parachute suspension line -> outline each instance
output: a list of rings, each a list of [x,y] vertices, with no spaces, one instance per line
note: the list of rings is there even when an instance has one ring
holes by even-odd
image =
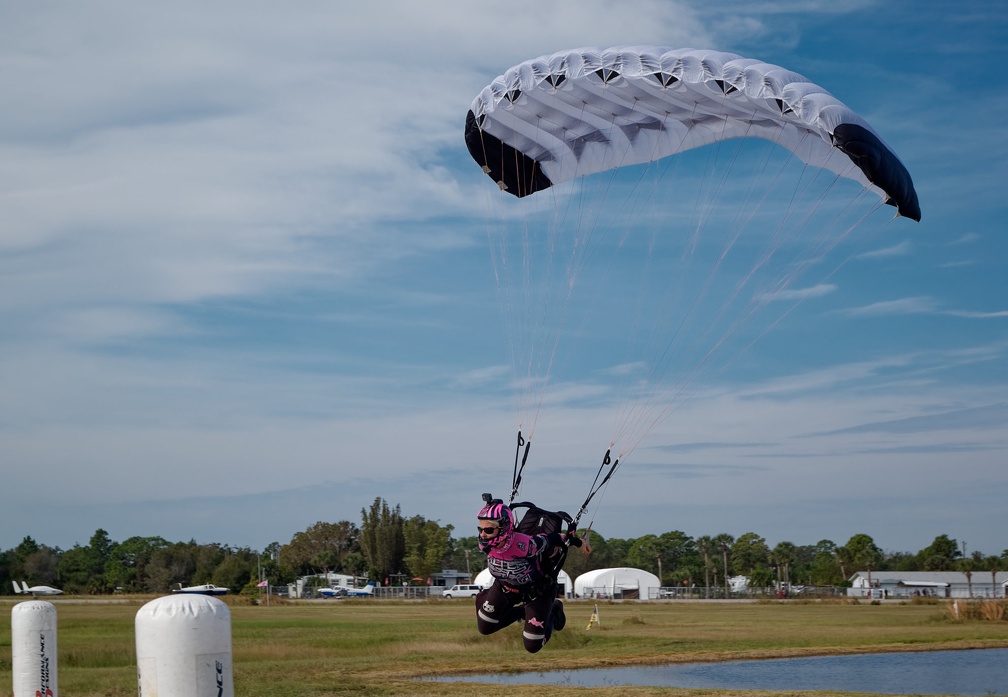
[[[779,223],[754,264],[736,284],[733,292],[719,310],[715,323],[721,320],[729,307],[733,305],[744,289],[760,269],[766,266],[786,241],[786,229],[800,229],[800,226],[789,227],[785,221],[790,217],[794,209],[795,192],[793,192],[783,221]],[[759,209],[779,182],[788,164],[785,160],[767,188],[756,207],[745,220],[745,224],[735,233],[733,243],[740,236],[742,229],[748,226]],[[747,311],[737,315],[724,334],[715,346],[719,346],[747,320],[752,316],[752,299],[747,305]],[[766,171],[771,155],[769,149],[761,171]],[[766,297],[766,290],[754,292],[752,298]],[[750,188],[754,180],[750,180]]]
[[[546,271],[546,277],[538,280],[532,269],[535,256],[527,239],[523,249],[524,266],[526,273],[524,288],[531,290],[539,286],[540,294],[536,299],[527,293],[524,307],[536,310],[536,318],[529,333],[528,346],[529,360],[527,380],[538,388],[527,406],[532,413],[532,435],[541,413],[553,367],[556,361],[573,293],[574,283],[568,279],[566,292],[563,297],[554,299],[546,290],[555,286],[552,278],[554,253],[562,235],[558,233],[563,227],[569,213],[570,201],[566,204],[567,210],[561,212],[555,191],[551,189],[553,204],[553,220],[547,232],[547,247],[539,261]],[[548,346],[548,356],[542,348]]]
[[[687,393],[695,379],[704,369],[711,359],[737,330],[749,315],[743,314],[740,318],[736,318],[678,383],[659,391],[664,375],[671,363],[671,357],[674,352],[674,340],[668,343],[663,354],[656,364],[652,383],[654,387],[640,415],[640,421],[644,424],[635,440],[625,447],[624,456],[632,451],[647,435],[688,399]],[[726,260],[730,251],[753,219],[773,188],[772,184],[753,208],[749,205],[753,198],[753,185],[750,179],[750,185],[730,227],[728,235],[722,243],[721,251],[703,284],[702,290],[694,296],[693,301],[681,325],[687,323],[696,306],[705,296],[722,263]],[[717,326],[751,276],[761,264],[757,264],[727,299],[723,300],[718,311],[708,323],[708,328],[712,329]],[[740,148],[736,148],[730,159],[728,171],[717,188],[719,194],[738,159]],[[763,166],[764,172],[771,157],[768,150]],[[751,208],[748,217],[741,214],[746,208]],[[779,172],[773,183],[781,177]]]
[[[520,488],[522,472],[527,461],[531,444],[530,440],[526,442],[519,429],[517,437],[517,443],[515,455],[515,463],[513,472],[512,489],[508,503],[509,507],[516,497]],[[521,453],[524,444],[524,453],[521,458],[520,468],[519,466],[519,456]]]
[[[782,321],[801,303],[802,299],[799,297],[781,315],[768,325],[746,345],[739,351],[739,355],[747,351],[767,334],[770,332]],[[872,207],[859,219],[847,227],[844,231],[836,240],[836,244],[839,244],[840,240],[844,239],[866,219],[877,210],[885,203],[879,201]],[[822,280],[825,281],[830,278],[844,266],[849,258],[842,261]]]
[[[607,449],[600,466],[596,474],[588,494],[573,521],[575,527],[587,509],[594,496],[607,484],[613,473],[617,470],[621,461],[619,457],[614,460],[611,459],[611,449]],[[609,468],[605,475],[600,483],[599,478],[607,466]]]
[[[647,373],[643,383],[647,390],[630,403],[621,421],[617,422],[612,441],[617,442],[628,437],[633,430],[641,433],[623,455],[627,455],[660,420],[651,417],[661,406],[661,395],[673,395],[673,402],[680,399],[697,371],[692,371],[689,378],[676,389],[662,388],[663,377],[667,372],[684,338],[684,331],[698,311],[701,303],[707,295],[720,265],[725,259],[734,239],[724,242],[715,263],[708,271],[699,291],[692,295],[688,306],[673,329],[659,321],[653,327],[645,355],[652,356],[652,360],[646,361]],[[708,151],[707,162],[702,179],[706,182],[700,187],[694,200],[693,220],[690,226],[693,235],[683,248],[679,266],[684,268],[695,252],[700,239],[710,223],[715,207],[712,202],[720,199],[721,192],[726,186],[739,155],[740,143],[727,158],[728,164],[723,175],[717,176],[717,164],[721,157],[723,131],[715,137],[715,147]],[[670,318],[677,314],[666,310],[674,300],[674,288],[670,288],[663,296],[662,309],[658,316]],[[691,120],[683,136],[684,141],[696,123]],[[667,403],[660,413],[667,413],[673,405]],[[698,105],[694,103],[694,116]]]
[[[668,417],[680,404],[685,391],[710,360],[740,328],[771,302],[778,298],[792,283],[812,266],[820,261],[869,216],[885,204],[881,200],[877,201],[853,223],[838,233],[829,226],[823,228],[809,223],[828,197],[830,188],[843,180],[843,174],[837,174],[824,192],[820,193],[814,205],[799,207],[796,202],[801,192],[811,187],[811,183],[797,183],[785,218],[781,220],[758,260],[750,270],[738,283],[731,297],[725,302],[711,326],[715,325],[760,268],[764,267],[790,237],[809,228],[815,229],[819,233],[790,264],[780,277],[753,290],[744,310],[736,314],[733,320],[679,385],[672,396],[667,395],[662,410],[650,410],[651,422],[643,428],[638,439],[624,449],[624,456],[633,450],[643,439],[645,435]],[[742,355],[782,321],[802,301],[800,295],[791,306],[742,346],[732,358]],[[785,162],[756,206],[757,209],[766,201],[771,191],[780,181],[784,170],[789,164]],[[848,201],[843,210],[849,212],[857,206],[858,198]],[[743,227],[747,226],[755,214],[755,210],[747,217]],[[795,210],[805,211],[799,220],[795,218]],[[766,168],[772,153],[768,152],[762,171]],[[822,171],[816,168],[813,179],[822,176]],[[859,197],[867,196],[869,189],[864,188]],[[831,277],[845,261],[825,277]],[[651,406],[661,405],[661,399],[656,399]],[[805,165],[801,171],[807,172],[809,168]]]
[[[676,314],[666,310],[683,292],[684,275],[680,273],[669,274],[677,283],[668,287],[662,297],[661,308],[655,315],[660,319],[653,323],[647,337],[641,344],[644,356],[656,356],[662,352],[664,357],[660,361],[645,360],[646,373],[643,379],[644,386],[652,388],[650,394],[630,396],[623,393],[631,388],[630,381],[624,381],[619,398],[611,443],[620,442],[641,420],[641,413],[646,411],[646,406],[653,397],[656,389],[655,375],[664,373],[667,366],[663,369],[656,367],[660,363],[668,363],[672,347],[680,343],[683,330],[693,309],[683,315],[674,330],[670,330],[671,319]],[[679,158],[673,155],[662,158],[666,161],[654,169],[649,162],[647,170],[654,170],[651,185],[639,206],[642,211],[645,206],[653,206],[658,192],[669,175],[670,170],[678,167]],[[703,225],[690,226],[694,231],[693,237],[684,246],[679,262],[680,268],[684,267],[695,249]],[[642,279],[635,316],[639,320],[642,316],[647,279]],[[647,270],[651,270],[654,254],[654,246],[657,239],[655,230],[652,234],[647,256]],[[679,150],[690,135],[695,124],[691,122],[682,133],[675,150]],[[628,332],[626,365],[632,365],[633,342],[629,340],[637,333]],[[694,205],[694,220],[701,217],[697,212],[702,197],[698,196]],[[663,122],[663,129],[672,114],[666,110]],[[663,344],[665,348],[664,353],[657,349]],[[640,215],[635,211],[632,219],[637,219]],[[641,180],[646,175],[646,171],[641,174]],[[668,337],[672,335],[663,342],[661,337]],[[628,234],[632,225],[628,224]],[[694,305],[698,299],[694,296]]]
[[[792,264],[791,271],[779,279],[773,286],[754,291],[745,312],[739,314],[706,354],[694,367],[674,390],[668,390],[663,409],[655,415],[655,410],[650,410],[653,420],[643,431],[640,441],[646,433],[660,424],[679,403],[691,383],[731,336],[757,312],[778,296],[789,283],[812,263],[823,256],[829,250],[821,246],[805,256],[804,263]],[[825,193],[813,209],[806,211],[805,221],[792,225],[786,224],[795,209],[793,201],[801,187],[797,187],[792,196],[792,201],[788,208],[788,215],[780,223],[760,258],[736,285],[734,293],[721,307],[711,327],[716,327],[756,272],[768,262],[784,243],[786,236],[781,234],[785,230],[801,231],[826,197]],[[757,200],[753,191],[755,179],[751,180],[742,206],[737,210],[731,233],[726,241],[712,274],[726,257],[745,229],[749,227],[772,190],[776,187],[787,164],[785,160],[769,186]],[[740,350],[739,355],[745,352],[772,327],[781,321],[780,317]],[[658,364],[662,375],[668,364],[668,355],[673,345],[666,346],[666,354]],[[761,170],[766,172],[772,153],[768,148]],[[845,235],[829,237],[831,250]],[[738,160],[738,148],[732,158],[732,166]],[[659,405],[661,400],[653,400],[652,405]],[[703,297],[703,293],[697,296],[697,301]]]
[[[535,310],[535,317],[525,317],[528,350],[525,380],[536,388],[525,406],[531,417],[531,435],[543,406],[552,370],[558,359],[561,339],[567,324],[571,301],[585,269],[598,248],[593,241],[597,234],[601,217],[596,211],[603,209],[610,195],[617,169],[609,173],[596,175],[596,181],[603,183],[599,192],[581,180],[572,195],[563,197],[565,204],[560,204],[556,186],[550,189],[553,199],[553,214],[547,230],[547,247],[543,250],[545,274],[535,274],[531,267],[537,264],[536,252],[526,239],[522,249],[524,278],[522,285],[526,290],[523,307]],[[552,259],[566,262],[563,268],[565,292],[562,297],[553,298],[546,296],[534,299],[530,291],[541,282],[544,288],[557,287]],[[619,132],[613,116],[610,125],[610,134]],[[621,156],[625,160],[630,154],[629,141]],[[587,104],[582,103],[580,117],[585,118]],[[605,284],[593,282],[597,294]],[[569,249],[563,249],[563,239],[571,240]],[[573,235],[564,234],[567,225],[573,228]]]
[[[634,411],[638,414],[634,420],[626,416],[622,430],[615,431],[614,441],[628,436],[628,430],[635,422],[639,430],[639,436],[625,448],[624,455],[632,451],[642,439],[688,398],[687,392],[695,379],[711,359],[751,313],[738,317],[679,383],[662,387],[664,376],[670,367],[683,331],[708,291],[721,265],[725,261],[744,230],[748,227],[779,180],[785,164],[761,198],[754,197],[754,180],[750,179],[748,189],[728,228],[729,232],[722,241],[721,250],[699,292],[694,295],[689,307],[672,336],[665,344],[663,351],[655,352],[655,360],[649,363],[650,368],[646,384],[651,387],[649,394],[640,397]],[[709,157],[706,179],[715,182],[713,196],[718,199],[736,167],[741,150],[741,140],[740,145],[730,153],[727,166],[719,180],[714,178],[715,164],[720,155],[720,143]],[[695,211],[694,242],[684,252],[683,261],[695,250],[695,240],[709,224],[710,206],[700,204],[704,196],[698,195]],[[714,319],[709,322],[708,331],[717,326],[750,277],[764,262],[757,263],[728,299],[724,300]],[[762,167],[765,172],[772,155],[768,148]],[[664,310],[672,296],[668,294],[660,316],[672,316]],[[771,250],[780,246],[778,242],[770,245]],[[755,293],[752,298],[758,298],[761,294]],[[656,324],[654,335],[659,334]],[[702,191],[710,191],[706,185]],[[774,255],[772,250],[766,256]]]
[[[518,221],[509,225],[505,222],[513,217],[503,212],[492,217],[498,221],[498,229],[489,233],[491,253],[505,327],[505,331],[512,364],[513,395],[519,430],[528,425],[530,441],[535,431],[552,364],[552,354],[547,361],[542,347],[548,345],[544,338],[550,328],[554,329],[553,350],[562,330],[562,322],[556,322],[546,315],[552,304],[545,293],[550,283],[536,283],[536,269],[541,261],[535,254],[533,241],[541,236],[541,230],[531,228],[528,206],[515,206],[520,214],[512,218]],[[510,200],[503,190],[493,192],[503,200]]]
[[[525,331],[527,354],[524,378],[530,386],[525,409],[531,414],[531,435],[542,409],[551,375],[559,354],[561,338],[564,334],[573,293],[593,248],[592,241],[597,220],[586,203],[588,187],[578,186],[573,195],[562,197],[564,203],[560,204],[557,187],[550,188],[553,204],[552,220],[547,224],[545,249],[536,250],[526,237],[522,248],[523,268],[524,307],[535,312],[535,316],[522,318]],[[566,290],[562,297],[551,297],[545,290],[559,285],[553,275],[560,272],[564,273],[563,284]],[[566,228],[573,218],[574,235],[565,235]],[[587,104],[582,102],[580,118],[585,118]],[[565,258],[566,262],[561,271],[555,264]],[[569,249],[563,250],[564,239],[571,240]],[[537,135],[542,134],[541,123],[536,121]],[[544,273],[535,273],[534,267],[543,266]],[[563,158],[570,154],[570,149],[565,147]],[[542,290],[538,297],[532,294],[536,289]],[[559,254],[562,249],[567,256]]]
[[[604,184],[588,206],[585,202],[589,196],[588,186],[581,186],[579,194],[582,202],[578,209],[580,216],[574,233],[580,243],[580,253],[572,256],[571,279],[577,279],[597,251],[597,245],[592,245],[592,239],[596,234],[602,216],[597,212],[604,209],[610,197],[614,181],[620,168],[624,166],[631,151],[631,142],[624,138],[625,146],[620,155],[617,165],[603,178]],[[616,114],[612,114],[608,124],[608,131],[605,136],[612,141],[621,140],[617,136],[623,134],[615,124]],[[625,207],[628,199],[624,199],[620,204],[614,219],[618,219]],[[582,104],[582,118],[587,105]]]
[[[673,155],[663,158],[664,162],[656,163],[659,141],[656,140],[648,163],[635,182],[627,201],[641,188],[645,178],[652,171],[650,187],[645,191],[635,210],[625,217],[627,221],[619,247],[621,251],[628,237],[634,232],[634,221],[641,219],[641,211],[646,211],[654,206],[661,186],[673,166],[677,167],[679,158]],[[651,276],[656,242],[658,232],[652,221],[645,266],[641,276],[632,326],[627,333],[625,365],[633,365],[634,337],[639,335],[637,330],[643,321],[648,280]],[[635,404],[628,393],[632,386],[631,381],[625,380],[620,383],[610,447],[622,436],[632,419]],[[646,340],[641,342],[645,355],[650,355],[663,332],[664,322],[657,321],[652,324]],[[676,293],[670,288],[664,295],[664,299],[659,317],[669,316],[665,309]],[[661,124],[663,130],[667,128],[671,113],[666,110]],[[679,151],[688,134],[688,129],[682,135],[674,150]],[[680,274],[675,274],[677,281],[681,283]]]
[[[878,200],[871,206],[856,220],[845,228],[840,234],[833,237],[833,243],[821,252],[824,254],[835,248],[842,240],[846,238],[870,216],[883,206],[885,202]],[[776,327],[781,322],[803,301],[799,296],[783,313],[766,326],[744,346],[739,350],[738,355],[745,353]],[[827,281],[845,265],[849,258],[841,261],[821,282]],[[782,279],[778,284],[775,295],[786,289],[793,278],[788,280]],[[844,210],[848,210],[854,206],[853,200],[845,206]]]
[[[779,277],[766,283],[753,294],[744,312],[737,316],[736,323],[745,322],[770,302],[774,301],[798,278],[812,266],[817,263],[845,237],[850,230],[838,236],[831,226],[812,225],[812,220],[825,202],[831,190],[841,179],[837,174],[821,192],[811,205],[801,206],[803,212],[800,216],[796,214],[798,197],[809,191],[824,171],[816,168],[810,181],[804,175],[810,170],[807,165],[802,168],[802,175],[793,192],[784,216],[779,221],[775,232],[760,258],[750,271],[739,283],[739,292],[758,271],[770,262],[787,241],[802,231],[813,229],[816,233]]]
[[[518,382],[518,367],[519,359],[516,352],[517,341],[514,332],[513,311],[516,304],[512,292],[512,284],[507,279],[512,261],[507,253],[507,245],[503,242],[507,237],[506,231],[502,229],[505,216],[499,203],[504,197],[503,188],[493,189],[486,187],[485,192],[485,206],[493,212],[488,217],[486,231],[500,310],[504,316],[504,328],[512,369],[512,382]],[[512,387],[511,392],[520,428],[521,424],[520,392]],[[482,149],[484,162],[490,162],[483,130],[479,129],[479,142]],[[484,165],[484,171],[489,173],[489,167]]]

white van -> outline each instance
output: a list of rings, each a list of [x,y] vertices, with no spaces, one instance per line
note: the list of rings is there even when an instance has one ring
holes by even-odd
[[[457,584],[443,591],[443,596],[446,598],[468,597],[469,598],[474,597],[482,590],[482,586],[475,584]]]

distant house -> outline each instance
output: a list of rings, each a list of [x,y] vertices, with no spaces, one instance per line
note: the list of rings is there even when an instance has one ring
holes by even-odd
[[[950,598],[1005,598],[1008,584],[1008,571],[999,571],[994,576],[988,571],[974,571],[968,581],[965,573],[954,571],[874,571],[859,571],[850,577],[851,587],[847,589],[847,595],[851,597],[879,599],[925,597]]]
[[[439,572],[432,574],[432,585],[440,587],[450,587],[457,584],[469,584],[471,577],[469,573],[463,572],[453,569],[446,569]]]

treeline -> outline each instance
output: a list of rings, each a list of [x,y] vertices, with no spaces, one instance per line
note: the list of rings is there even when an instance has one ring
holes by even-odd
[[[16,547],[0,553],[0,576],[6,594],[13,593],[12,580],[56,586],[72,594],[163,593],[178,585],[212,583],[235,592],[258,592],[257,583],[265,578],[273,585],[287,584],[306,574],[340,573],[398,585],[418,579],[421,584],[443,569],[461,570],[474,576],[485,567],[485,556],[479,551],[476,536],[454,538],[454,528],[420,516],[407,517],[379,497],[361,512],[361,521],[317,522],[285,543],[273,542],[262,551],[216,543],[170,542],[160,537],[132,537],[120,542],[112,541],[105,530],[97,529],[87,545],[60,551],[27,537]],[[957,541],[943,534],[919,552],[884,553],[868,534],[856,534],[841,546],[827,539],[808,546],[783,541],[771,548],[762,536],[750,531],[736,538],[727,534],[693,538],[678,530],[628,539],[606,538],[593,531],[590,536],[593,551],[589,558],[573,552],[564,568],[572,578],[592,569],[623,566],[640,568],[656,574],[665,586],[724,587],[731,576],[749,576],[751,587],[769,587],[775,583],[843,587],[855,571],[951,570],[992,573],[1008,569],[1008,549],[997,556],[976,551],[965,557]]]

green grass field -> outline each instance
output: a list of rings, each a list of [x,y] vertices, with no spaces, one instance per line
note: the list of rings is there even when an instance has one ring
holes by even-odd
[[[1008,647],[1008,621],[953,621],[947,604],[852,604],[808,602],[706,603],[688,601],[598,604],[602,627],[587,628],[594,604],[586,601],[567,602],[568,625],[539,654],[530,655],[523,650],[517,625],[489,638],[477,635],[472,600],[377,601],[370,599],[250,606],[237,603],[231,606],[235,697],[281,697],[353,695],[486,695],[486,684],[417,682],[420,677],[497,672],[508,667],[520,671],[874,652]],[[116,697],[137,694],[134,627],[135,614],[150,597],[113,602],[57,600],[60,695],[72,697]],[[708,695],[771,694],[732,691],[637,688],[610,688],[548,687],[550,694],[656,695]],[[0,695],[12,695],[11,635],[9,618],[0,631]],[[507,687],[509,696],[542,695],[544,687]]]

